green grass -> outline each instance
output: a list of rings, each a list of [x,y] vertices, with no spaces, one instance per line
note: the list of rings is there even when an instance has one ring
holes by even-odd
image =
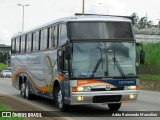
[[[141,74],[139,79],[142,80],[160,80],[160,74]]]
[[[11,111],[5,107],[6,106],[0,105],[0,111]]]
[[[158,74],[160,74],[160,42],[156,43],[143,43],[143,47],[145,52],[145,63],[144,65],[140,65],[139,70],[139,72],[142,77],[142,79],[148,78],[147,77],[151,79],[151,78],[154,79],[159,79],[160,81],[160,78]],[[137,51],[140,51],[140,47],[139,50]]]
[[[151,65],[156,67],[160,67],[160,42],[156,43],[149,43],[143,44],[146,55],[146,58],[145,65]]]
[[[0,73],[3,69],[7,69],[7,65],[2,63],[0,63]]]
[[[24,118],[12,117],[8,117],[10,118],[6,117],[0,117],[0,120],[25,120]],[[11,110],[2,105],[0,105],[0,113],[6,111],[11,111]],[[0,116],[1,116],[1,115],[0,114]]]

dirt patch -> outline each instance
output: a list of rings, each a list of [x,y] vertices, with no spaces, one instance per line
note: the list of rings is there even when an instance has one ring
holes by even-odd
[[[42,112],[42,118],[38,117],[39,118],[34,117],[26,118],[24,119],[31,120],[45,120],[43,119],[48,120],[67,120],[64,118],[60,117],[56,114],[53,113],[55,112],[45,112],[44,109],[42,109],[40,108],[27,103],[27,102],[19,100],[10,96],[5,95],[1,94],[0,95],[0,105],[4,105],[5,106],[11,110],[15,112],[17,111],[24,112],[22,111],[26,112],[24,111],[28,112],[27,111],[31,112],[34,111],[38,111]],[[46,116],[55,116],[53,117],[43,117],[43,115]]]
[[[140,89],[145,90],[158,91],[160,92],[160,81],[158,80],[140,80]]]

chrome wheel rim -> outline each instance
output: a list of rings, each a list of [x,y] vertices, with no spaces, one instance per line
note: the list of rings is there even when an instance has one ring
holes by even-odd
[[[29,90],[28,85],[27,83],[26,85],[26,97],[28,97]]]
[[[25,88],[25,84],[23,82],[21,86],[22,95],[24,96]]]
[[[62,95],[61,90],[60,90],[57,95],[57,99],[59,107],[60,108],[62,108],[63,104],[62,99]]]

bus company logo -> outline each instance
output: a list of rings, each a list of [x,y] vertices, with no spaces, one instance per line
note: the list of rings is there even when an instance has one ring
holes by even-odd
[[[87,84],[89,82],[84,80],[82,81],[78,81],[78,84]]]
[[[2,112],[2,117],[12,117],[12,116],[11,112]]]
[[[106,89],[105,87],[106,90],[111,90],[111,86],[110,85],[106,85]]]
[[[119,81],[119,84],[131,84],[135,83],[135,81]]]

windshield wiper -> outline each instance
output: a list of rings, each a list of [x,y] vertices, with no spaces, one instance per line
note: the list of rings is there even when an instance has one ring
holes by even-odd
[[[97,69],[98,69],[100,64],[103,60],[103,58],[100,58],[97,62],[97,63],[93,71],[91,76],[89,77],[94,77],[94,76],[96,73]]]
[[[126,78],[126,76],[123,70],[118,61],[116,57],[113,57],[112,59],[114,62],[118,70],[123,78]]]

